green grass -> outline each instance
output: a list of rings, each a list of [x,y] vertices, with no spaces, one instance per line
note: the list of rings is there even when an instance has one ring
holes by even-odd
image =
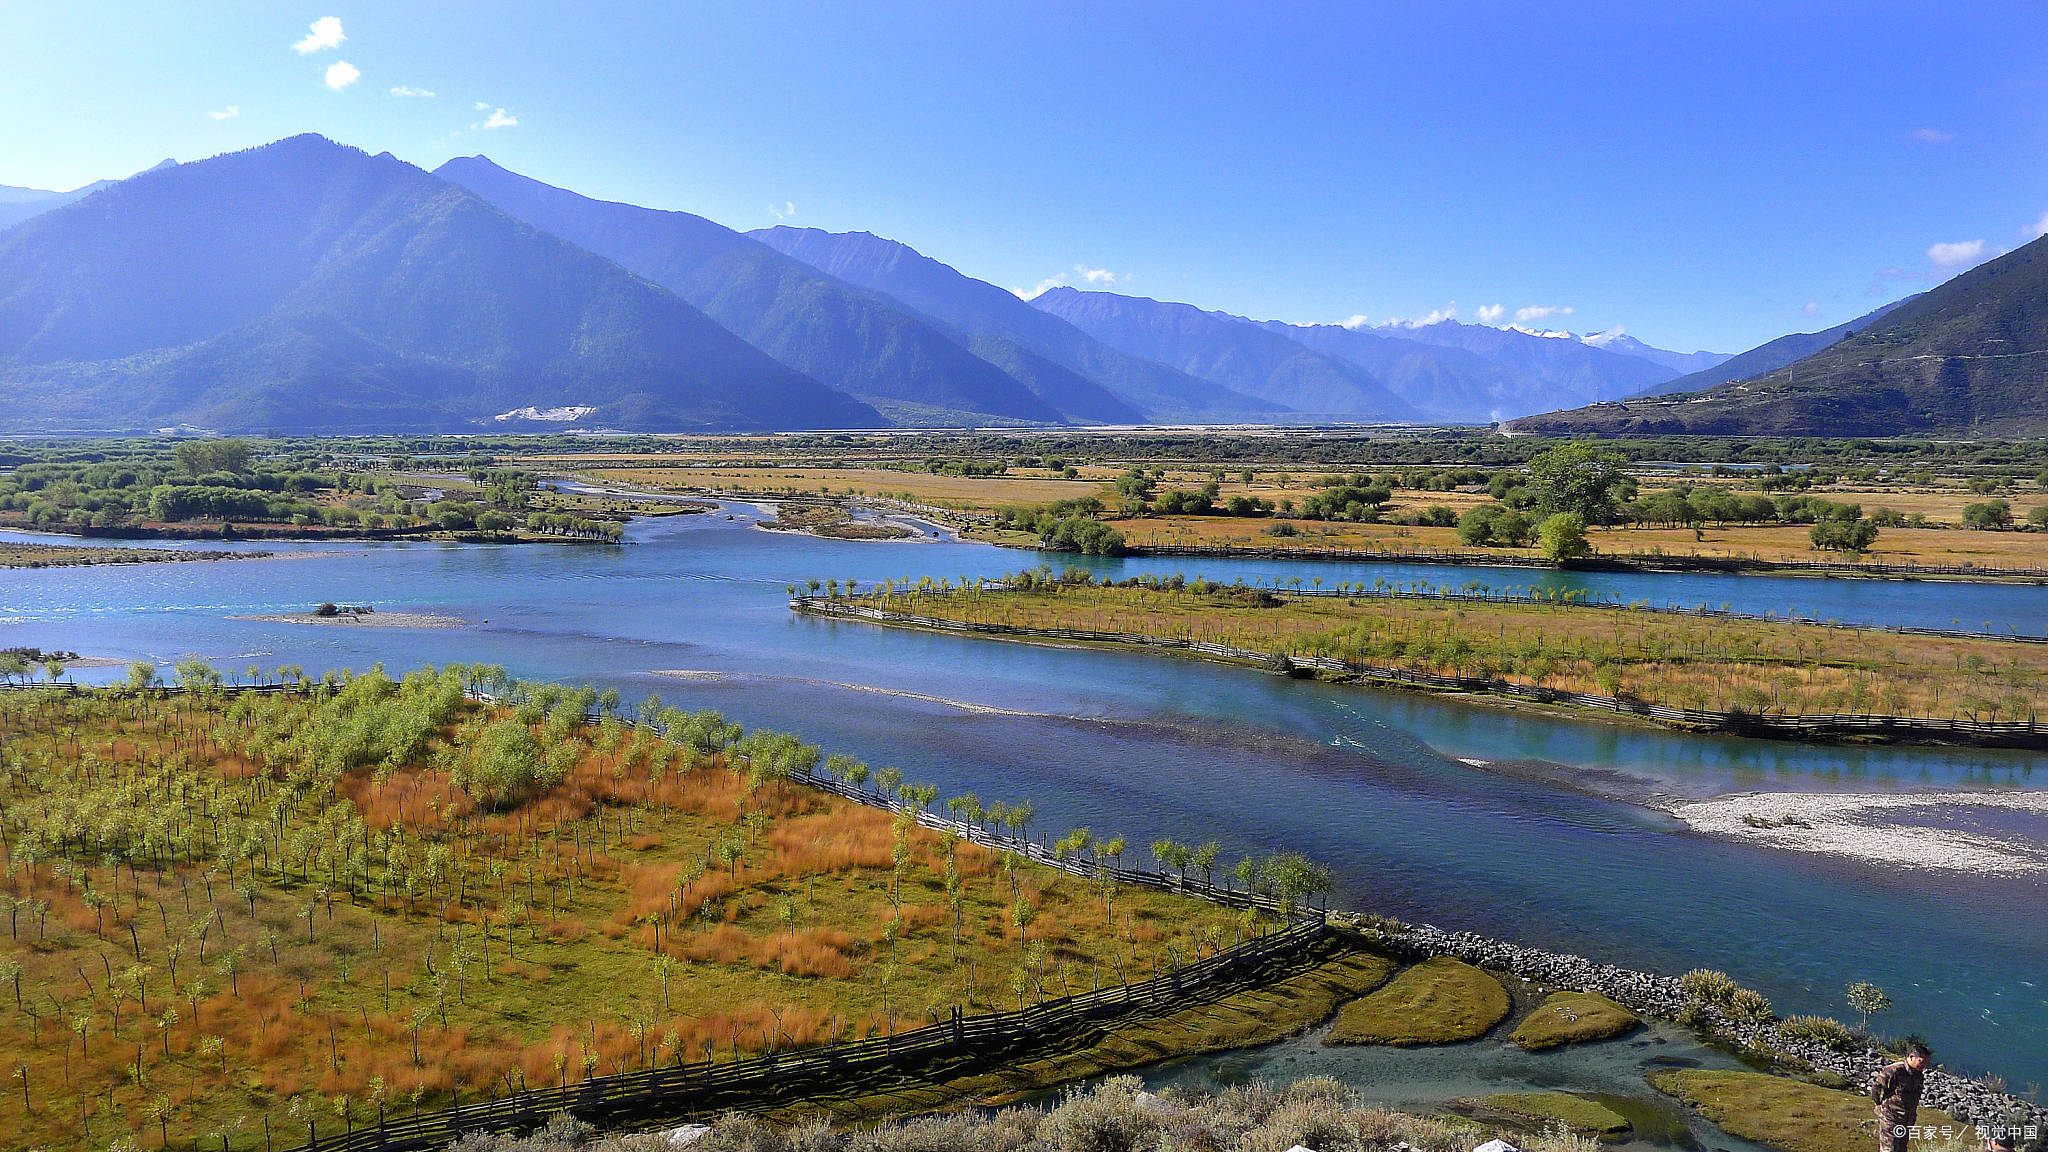
[[[1792,1079],[1742,1071],[1675,1070],[1652,1073],[1647,1079],[1654,1088],[1687,1104],[1730,1134],[1788,1152],[1867,1152],[1875,1143],[1875,1118],[1870,1100],[1861,1094],[1830,1089]],[[1950,1126],[1963,1133],[1966,1126],[1944,1113],[1923,1107],[1917,1121],[1921,1125]],[[1939,1142],[1916,1143],[1916,1147],[1937,1148]]]
[[[997,1068],[963,1068],[954,1076],[941,1075],[879,1095],[851,1095],[841,1099],[809,1100],[787,1115],[827,1113],[839,1121],[926,1109],[962,1099],[990,1105],[1010,1101],[1050,1086],[1172,1059],[1275,1042],[1325,1021],[1343,1002],[1381,987],[1398,963],[1340,938],[1323,957],[1257,987],[1223,993],[1167,1013],[1126,1019],[1077,1044],[1052,1042],[1039,1051],[1009,1057]]]
[[[1473,1101],[1484,1108],[1521,1119],[1539,1122],[1558,1121],[1578,1133],[1615,1137],[1627,1134],[1632,1128],[1627,1119],[1596,1101],[1563,1092],[1494,1094]]]
[[[1475,967],[1453,959],[1440,957],[1426,960],[1401,972],[1386,986],[1343,1007],[1325,1043],[1413,1046],[1457,1043],[1481,1037],[1507,1016],[1511,1003],[1507,992],[1496,979]]]
[[[1539,1051],[1574,1043],[1608,1039],[1627,1033],[1640,1025],[1640,1019],[1625,1007],[1597,993],[1555,992],[1513,1031],[1508,1039],[1526,1050]]]
[[[1074,630],[1098,633],[1106,643],[1133,643],[1132,637],[1203,642],[1271,656],[1332,658],[1363,667],[1500,680],[1511,684],[1630,699],[1654,705],[1778,715],[1877,714],[1931,718],[2023,719],[2048,706],[2048,649],[1992,636],[1924,636],[1828,627],[1804,621],[1696,618],[1645,609],[1516,599],[1456,601],[1370,595],[1306,596],[1199,581],[1104,584],[1017,573],[995,587],[904,584],[861,592],[851,603],[895,613],[1001,628]]]

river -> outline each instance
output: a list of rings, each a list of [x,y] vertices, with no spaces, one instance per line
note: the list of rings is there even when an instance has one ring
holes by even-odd
[[[1717,966],[1765,992],[1781,1011],[1846,1015],[1841,989],[1852,979],[1878,982],[1898,1004],[1878,1027],[1928,1036],[1951,1068],[1999,1070],[2018,1088],[2048,1080],[2048,892],[2042,880],[1887,868],[1697,835],[1664,813],[1614,798],[1616,781],[1669,797],[1731,792],[2048,786],[2048,757],[2014,752],[1826,747],[1691,736],[1523,714],[1407,694],[1282,679],[1251,669],[1132,653],[1016,645],[799,617],[788,611],[784,587],[810,579],[993,576],[1038,562],[1038,556],[958,541],[844,542],[753,529],[747,508],[716,514],[635,522],[626,547],[298,544],[256,560],[0,572],[0,643],[166,663],[195,654],[239,677],[245,667],[404,668],[449,661],[499,662],[519,676],[594,683],[781,728],[957,794],[1034,802],[1043,832],[1083,824],[1133,838],[1222,839],[1228,856],[1286,848],[1306,852],[1336,869],[1341,903],[1664,971]],[[1221,580],[1287,578],[1569,587],[1618,598],[1842,619],[2044,633],[2048,592],[2029,586],[1241,562],[1087,559],[1103,575],[1182,571]],[[236,617],[300,611],[323,599],[463,617],[471,627],[434,630],[267,622]]]

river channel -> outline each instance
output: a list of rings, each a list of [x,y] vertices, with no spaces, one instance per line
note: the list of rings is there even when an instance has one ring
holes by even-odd
[[[1002,643],[801,617],[788,611],[785,586],[811,579],[994,576],[1039,562],[1032,554],[949,540],[859,543],[756,530],[753,510],[737,504],[716,513],[635,522],[627,546],[287,544],[263,560],[0,571],[0,643],[167,664],[194,654],[239,677],[246,667],[405,668],[450,661],[500,663],[519,676],[593,683],[782,729],[958,794],[1035,803],[1040,831],[1082,824],[1133,838],[1221,839],[1228,857],[1285,848],[1308,853],[1336,869],[1341,903],[1665,972],[1716,966],[1768,994],[1781,1011],[1846,1015],[1841,989],[1852,979],[1878,982],[1898,1005],[1879,1027],[1927,1036],[1951,1068],[2000,1071],[2017,1090],[2048,1079],[2048,881],[1884,867],[1696,834],[1662,811],[1620,797],[1699,797],[1746,792],[2048,787],[2048,755],[1948,749],[1827,747],[1694,736],[1527,714],[1401,693],[1289,680],[1251,669],[1142,654]],[[1180,571],[1213,579],[1426,582],[1574,588],[1627,600],[2039,635],[2048,632],[2048,591],[2032,586],[1252,562],[1087,559],[1103,575]],[[323,599],[459,617],[469,626],[434,629],[282,623],[242,618],[304,610]]]

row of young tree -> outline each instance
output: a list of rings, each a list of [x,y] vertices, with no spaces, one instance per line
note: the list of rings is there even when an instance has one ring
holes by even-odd
[[[455,1053],[477,990],[559,950],[563,918],[588,914],[593,894],[619,890],[618,862],[714,774],[738,776],[737,802],[666,897],[635,913],[630,926],[659,980],[664,1012],[679,957],[713,946],[734,908],[731,885],[780,851],[769,844],[794,782],[822,775],[894,803],[890,921],[862,979],[878,983],[884,1007],[874,1022],[739,1018],[717,1047],[738,1054],[881,1028],[920,1008],[899,986],[933,934],[972,972],[966,877],[953,850],[932,853],[914,817],[939,807],[939,790],[768,730],[744,730],[715,713],[675,710],[652,696],[629,711],[616,692],[520,683],[493,665],[419,670],[395,682],[380,671],[307,678],[296,668],[230,673],[191,659],[170,673],[180,692],[166,695],[154,667],[138,664],[122,686],[79,692],[58,688],[0,693],[0,849],[7,861],[0,902],[10,933],[0,944],[0,1012],[11,982],[23,1044],[17,1069],[30,1122],[53,1123],[45,1102],[61,1095],[106,1101],[79,1111],[77,1138],[220,1109],[196,1088],[236,1075],[273,1080],[318,1043],[313,1072],[337,1086],[335,1118],[381,1112],[409,1081],[413,1105],[444,1100],[456,1068],[487,1068],[488,1048],[469,1058]],[[1124,925],[1123,837],[1061,836],[1059,854],[1080,863],[1119,949],[1104,962],[1121,980],[1192,959],[1228,943],[1228,933],[1178,931],[1146,947]],[[553,1077],[627,1067],[709,1054],[703,1027],[625,1019],[558,1046]],[[1006,853],[997,877],[1022,955],[1007,988],[1019,1001],[1072,989],[1059,935],[1042,935],[1040,908],[1021,853]],[[1031,804],[984,803],[969,794],[944,803],[954,818],[1028,838],[1037,820]],[[1306,895],[1298,866],[1260,862],[1244,873],[1274,892]],[[787,934],[807,903],[783,885],[781,899],[760,914]],[[350,1009],[336,1016],[331,1000],[365,1000],[370,1053]],[[257,1065],[254,1044],[278,1044],[299,1037],[273,1067]],[[382,995],[355,992],[360,969],[387,972]],[[285,1115],[307,1123],[319,1098],[294,1096]],[[934,926],[927,903],[936,890],[952,924]],[[537,1073],[500,1068],[507,1091]],[[283,686],[283,691],[228,693],[233,685]],[[75,954],[88,965],[75,981],[64,957]]]

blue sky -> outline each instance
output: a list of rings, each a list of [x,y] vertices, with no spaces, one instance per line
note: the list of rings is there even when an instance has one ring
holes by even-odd
[[[480,151],[516,170],[593,195],[697,212],[740,229],[788,223],[893,236],[976,276],[1025,291],[1055,279],[1299,323],[1420,317],[1455,306],[1459,317],[1594,331],[1617,326],[1660,346],[1730,350],[1847,319],[2036,236],[2048,213],[2048,1],[1971,3],[1247,4],[990,3],[709,4],[368,2],[9,3],[0,15],[0,184],[59,188],[311,131],[425,165]]]

